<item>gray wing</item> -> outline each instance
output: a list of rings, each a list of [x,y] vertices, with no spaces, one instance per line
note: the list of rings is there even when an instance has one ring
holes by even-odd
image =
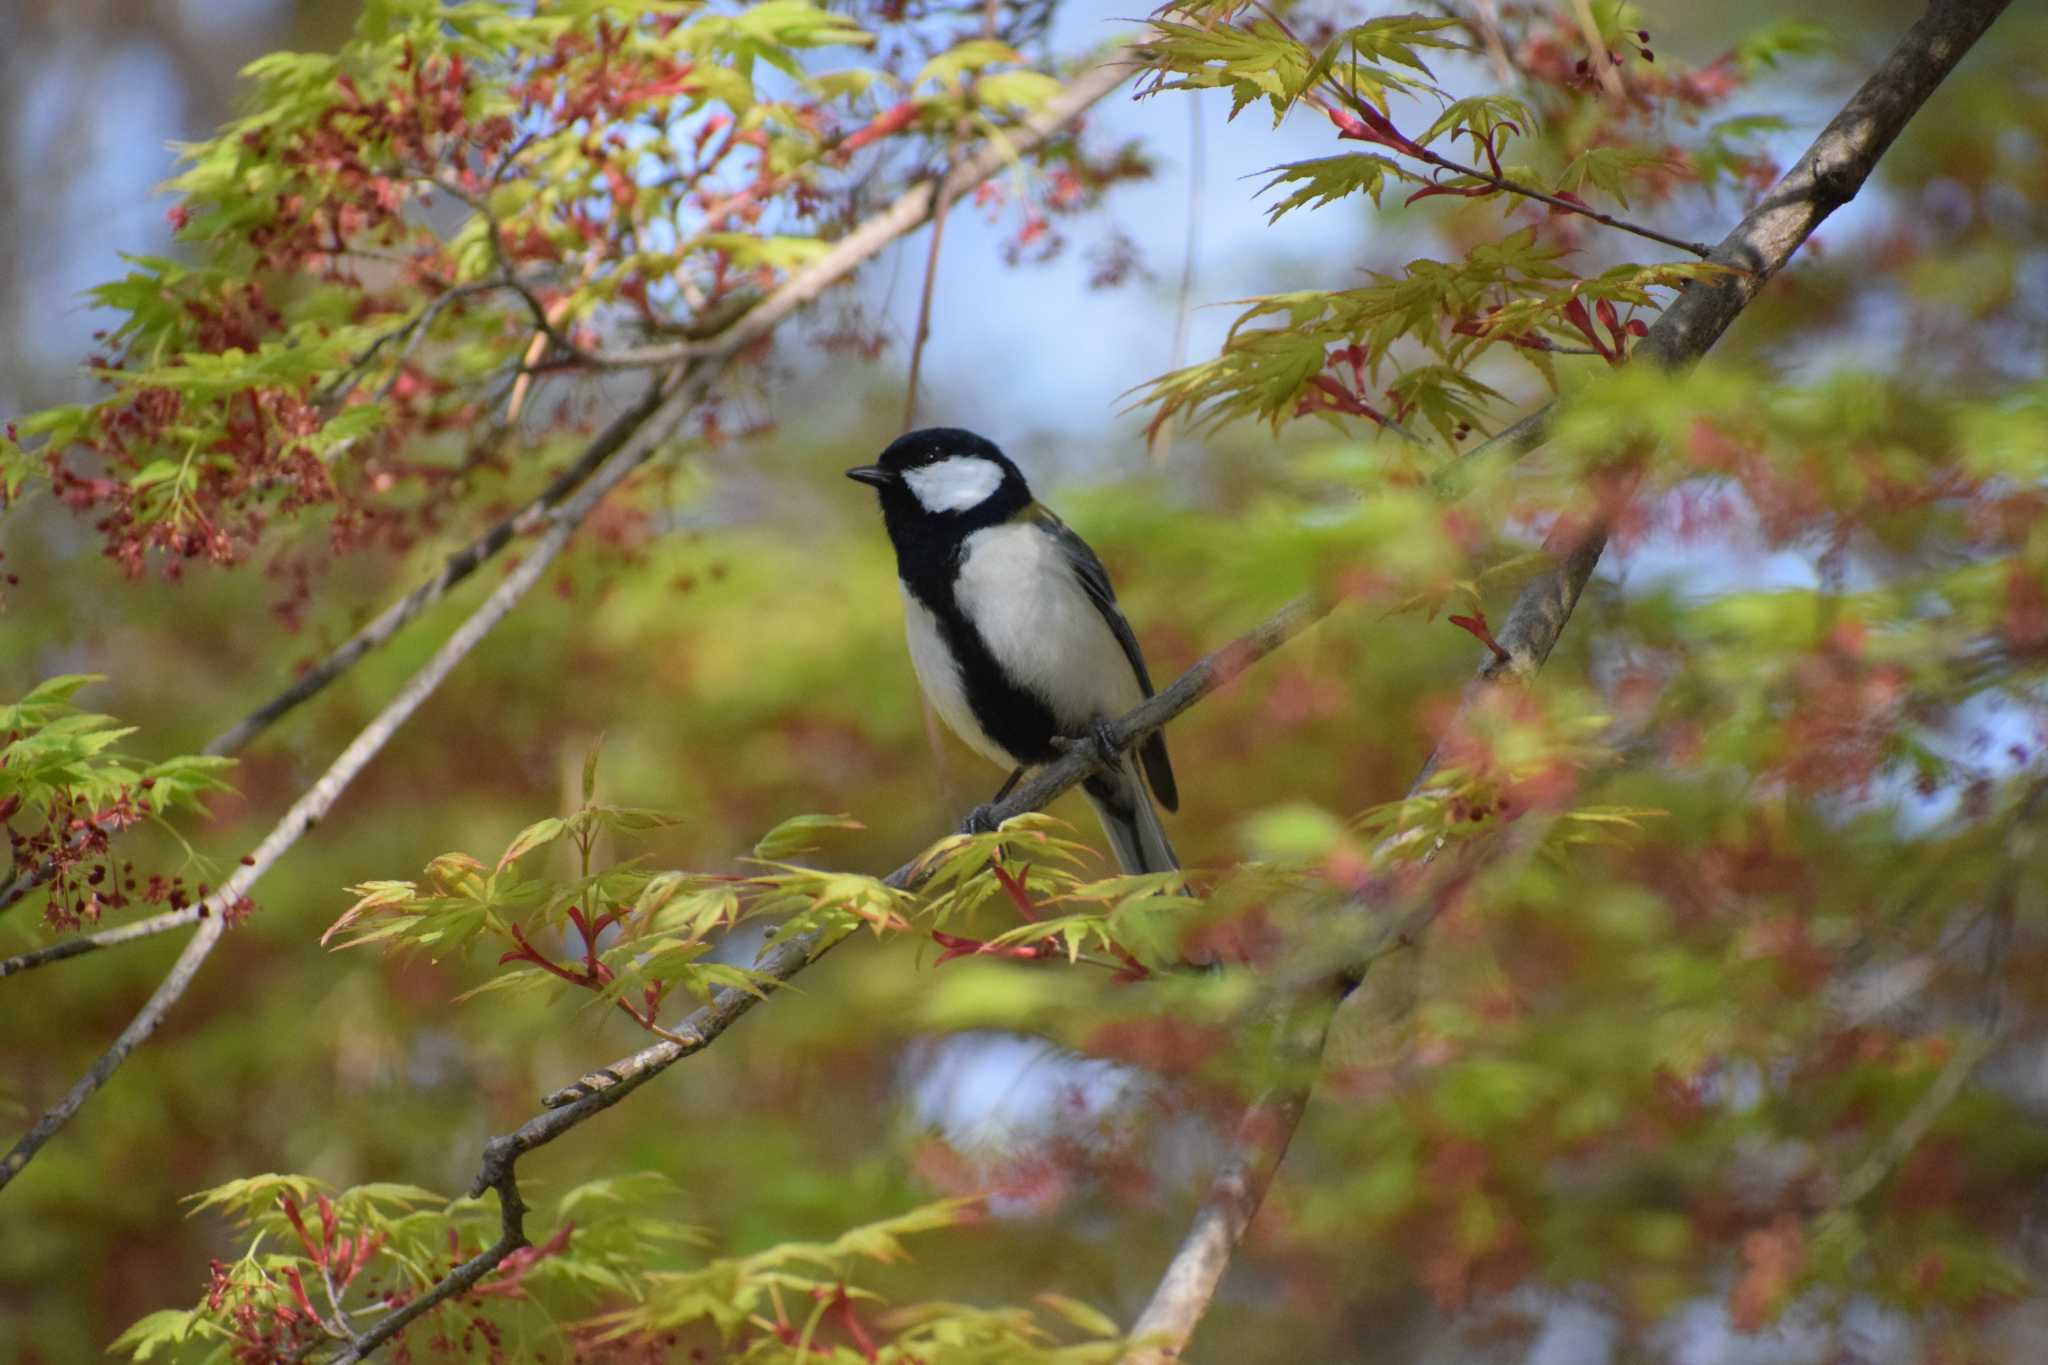
[[[1034,503],[1026,513],[1048,532],[1061,549],[1089,597],[1116,638],[1131,665],[1145,697],[1155,693],[1135,634],[1118,606],[1106,568],[1091,547],[1042,504]],[[1139,754],[1155,796],[1168,811],[1178,810],[1177,788],[1162,732],[1155,732],[1139,745]]]

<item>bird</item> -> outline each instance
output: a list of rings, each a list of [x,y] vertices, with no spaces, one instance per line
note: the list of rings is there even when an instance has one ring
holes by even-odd
[[[1156,874],[1180,867],[1152,799],[1171,813],[1179,807],[1177,787],[1163,735],[1155,731],[1129,752],[1117,754],[1104,726],[1154,693],[1136,635],[1119,607],[1105,567],[1088,544],[1034,497],[1022,472],[992,441],[964,429],[937,427],[910,431],[884,449],[875,463],[846,470],[846,477],[874,488],[896,556],[909,651],[918,682],[934,710],[970,748],[1011,772],[989,805],[977,808],[973,824],[1014,787],[1026,769],[1050,762],[1079,742],[1092,742],[1107,762],[1081,784],[1123,872]]]

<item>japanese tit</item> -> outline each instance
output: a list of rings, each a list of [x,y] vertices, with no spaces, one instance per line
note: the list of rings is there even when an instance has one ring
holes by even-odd
[[[1117,604],[1105,568],[1090,546],[1035,500],[1018,468],[990,441],[962,429],[930,428],[909,433],[889,445],[877,463],[848,470],[847,477],[874,487],[897,558],[911,660],[925,696],[953,731],[974,750],[1012,772],[996,799],[1007,793],[1025,768],[1050,762],[1069,741],[1092,736],[1100,723],[1126,713],[1154,691],[1137,640]],[[1082,785],[1125,872],[1169,871],[1180,866],[1146,789],[1170,812],[1178,807],[1177,790],[1163,736],[1155,731],[1114,767],[1090,776]]]

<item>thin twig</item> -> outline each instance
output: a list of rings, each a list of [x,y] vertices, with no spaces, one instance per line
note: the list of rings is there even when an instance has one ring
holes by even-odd
[[[1541,202],[1558,210],[1579,215],[1606,226],[1645,238],[1704,259],[1710,259],[1713,251],[1704,244],[1685,240],[1635,222],[1621,218],[1506,177],[1465,165],[1429,149],[1417,147],[1414,153],[1419,159],[1443,169],[1473,178],[1503,191]]]
[[[1204,109],[1199,98],[1186,101],[1189,112],[1189,166],[1185,213],[1183,263],[1176,294],[1175,323],[1166,373],[1175,373],[1185,366],[1192,311],[1192,300],[1197,270],[1206,175],[1206,165]],[[1158,460],[1170,456],[1175,438],[1175,419],[1169,415],[1150,440],[1150,453]]]
[[[1899,132],[2011,0],[1937,0],[1767,196],[1714,250],[1713,259],[1738,269],[1692,285],[1666,309],[1638,350],[1663,368],[1678,368],[1702,358],[1737,316],[1831,211],[1854,196]],[[1242,1147],[1227,1160],[1141,1317],[1150,1361],[1178,1358],[1211,1303],[1232,1255],[1264,1197],[1273,1166],[1252,1159]],[[1596,523],[1557,554],[1555,566],[1523,589],[1498,637],[1510,661],[1504,665],[1489,652],[1479,669],[1481,687],[1505,672],[1520,677],[1540,668],[1556,643],[1600,557],[1606,527]],[[1476,700],[1468,690],[1460,715]]]
[[[909,362],[901,430],[906,433],[912,429],[916,416],[923,355],[930,333],[931,316],[944,231],[951,199],[944,187],[945,177],[940,175],[941,191],[936,201],[931,222],[931,234]]]
[[[534,529],[597,468],[626,442],[663,400],[663,385],[655,383],[631,406],[619,413],[553,481],[526,505],[447,558],[435,575],[393,604],[281,692],[209,742],[201,752],[212,756],[236,752],[291,710],[328,686],[371,651],[386,642],[518,537]]]
[[[2006,961],[2022,875],[2037,865],[2041,817],[2048,808],[2048,778],[2037,778],[2012,810],[2004,836],[2000,870],[1987,899],[1984,949],[1978,971],[1983,1007],[1982,1030],[1959,1042],[1930,1086],[1877,1146],[1834,1189],[1825,1206],[1829,1211],[1852,1207],[1876,1189],[1914,1151],[2004,1039],[2008,1027]]]
[[[67,938],[47,946],[0,961],[0,978],[101,949],[156,935],[195,923],[203,917],[201,905],[194,905],[119,927]]]
[[[4,888],[0,888],[0,913],[5,911],[55,876],[60,866],[58,859],[52,857],[32,869],[13,878]],[[88,839],[88,834],[81,834],[73,839],[74,848],[82,846]]]
[[[495,280],[455,286],[434,297],[418,312],[396,327],[374,338],[331,383],[314,396],[313,407],[331,411],[353,392],[357,381],[382,349],[391,343],[403,340],[405,344],[394,371],[401,370],[414,352],[421,336],[428,330],[440,311],[455,301],[488,292],[499,285]],[[388,390],[388,384],[378,392],[380,400]]]
[[[1378,125],[1392,136],[1375,136],[1370,140],[1444,170],[1471,177],[1498,190],[1542,202],[1558,210],[1580,215],[1602,224],[1707,259],[1712,253],[1704,244],[1685,241],[1640,224],[1598,211],[1583,203],[1542,191],[1500,174],[1482,171],[1445,157],[1391,130],[1383,115],[1353,91],[1342,85],[1333,74],[1324,77],[1323,86],[1352,111],[1352,119]],[[1258,9],[1276,24],[1286,36],[1305,50],[1310,50],[1277,13],[1259,0],[1252,0]],[[1304,101],[1330,115],[1331,110],[1313,95],[1306,95]]]
[[[1478,29],[1481,40],[1495,71],[1496,78],[1502,86],[1512,86],[1517,78],[1517,72],[1506,50],[1502,35],[1501,20],[1496,0],[1477,0],[1478,17],[1476,21],[1466,15],[1467,24]]]
[[[1591,62],[1606,93],[1618,103],[1625,101],[1626,96],[1620,77],[1590,5],[1590,0],[1571,0],[1582,35],[1588,43]]]
[[[1873,1191],[1916,1148],[1957,1097],[1985,1060],[1994,1052],[1999,1040],[1995,1033],[1968,1037],[1957,1045],[1930,1086],[1876,1147],[1842,1180],[1826,1203],[1830,1211],[1853,1207]]]
[[[1398,134],[1373,136],[1369,140],[1437,168],[1474,179],[1497,190],[1540,202],[1558,211],[1570,213],[1690,254],[1704,260],[1712,257],[1712,249],[1701,243],[1684,240],[1643,224],[1598,210],[1580,201],[1544,191],[1501,174],[1466,165]],[[1355,112],[1347,118],[1346,129],[1357,128],[1358,111],[1367,111],[1384,125],[1384,119],[1365,101],[1330,78],[1326,83],[1334,95]],[[1329,114],[1331,110],[1312,94],[1305,101]],[[1356,133],[1345,131],[1344,136],[1364,135],[1362,128]]]

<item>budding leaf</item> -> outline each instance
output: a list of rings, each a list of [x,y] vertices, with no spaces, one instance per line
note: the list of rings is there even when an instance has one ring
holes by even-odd
[[[826,830],[860,830],[866,827],[847,815],[801,815],[786,820],[764,835],[755,847],[754,853],[757,858],[768,861],[782,860],[807,851],[816,846],[811,836]]]
[[[497,864],[495,871],[502,871],[510,864],[527,853],[559,838],[566,829],[566,822],[560,817],[550,817],[530,825],[518,835],[506,849]]]

